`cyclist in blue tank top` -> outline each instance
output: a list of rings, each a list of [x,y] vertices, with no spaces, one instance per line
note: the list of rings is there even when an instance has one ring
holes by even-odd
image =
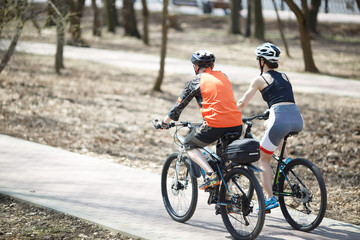
[[[264,43],[257,48],[255,52],[258,65],[261,74],[253,79],[248,89],[242,98],[237,102],[238,109],[242,111],[245,108],[258,89],[260,91],[264,100],[268,105],[270,113],[269,118],[265,123],[266,130],[261,140],[260,145],[261,152],[260,155],[259,166],[263,171],[260,175],[261,182],[263,186],[266,198],[265,203],[266,211],[279,206],[277,201],[272,192],[272,173],[270,165],[270,161],[273,153],[282,143],[282,139],[290,132],[300,132],[303,127],[303,118],[298,108],[295,103],[294,96],[291,83],[286,75],[275,70],[278,66],[278,62],[281,52],[279,48],[270,43]],[[287,159],[287,152],[285,151],[284,155]]]

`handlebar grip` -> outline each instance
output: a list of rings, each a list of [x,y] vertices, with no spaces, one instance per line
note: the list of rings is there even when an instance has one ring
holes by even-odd
[[[152,122],[153,125],[155,129],[160,129],[159,124],[158,125],[159,120],[158,119],[154,119]]]
[[[242,121],[246,123],[252,121],[253,119],[266,120],[269,118],[270,111],[268,108],[263,114],[252,116],[253,117],[242,118]]]
[[[262,114],[264,115],[263,119],[266,120],[268,119],[270,114],[270,110],[268,109]]]
[[[165,126],[163,123],[159,123],[159,120],[158,119],[154,119],[152,122],[152,123],[156,130],[157,129],[168,129],[175,126],[175,124],[176,126],[175,121],[171,121],[170,123]]]

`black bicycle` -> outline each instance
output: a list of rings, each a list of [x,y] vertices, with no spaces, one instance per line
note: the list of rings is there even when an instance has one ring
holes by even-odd
[[[295,132],[290,132],[284,139],[282,148],[278,156],[273,153],[273,157],[277,162],[276,167],[272,166],[274,176],[273,189],[273,193],[278,199],[281,210],[286,220],[294,229],[308,232],[314,229],[320,224],[324,217],[327,204],[327,196],[325,183],[320,171],[311,161],[303,158],[295,158],[288,162],[283,157],[288,137],[298,134]],[[243,118],[243,122],[247,125],[245,132],[245,138],[252,138],[258,140],[255,135],[251,132],[252,122],[250,122],[254,119],[266,120],[268,117],[268,112],[247,118]]]
[[[217,186],[208,188],[205,191],[209,192],[208,204],[215,204],[215,214],[221,214],[225,226],[230,234],[236,239],[255,239],[260,233],[263,227],[265,216],[265,206],[264,199],[261,187],[253,172],[262,171],[251,164],[252,160],[248,162],[240,163],[235,161],[231,161],[226,157],[227,149],[235,144],[241,133],[229,133],[219,139],[216,147],[218,155],[208,147],[200,148],[209,163],[221,178],[221,184]],[[166,160],[163,167],[161,179],[161,188],[163,200],[166,210],[173,220],[183,223],[190,219],[193,215],[197,206],[198,196],[198,178],[205,177],[205,172],[194,162],[187,155],[184,146],[185,137],[179,134],[180,129],[190,130],[201,123],[187,122],[172,123],[168,127],[177,127],[174,136],[174,141],[179,147],[179,151],[170,155]],[[153,120],[155,128],[158,120]]]

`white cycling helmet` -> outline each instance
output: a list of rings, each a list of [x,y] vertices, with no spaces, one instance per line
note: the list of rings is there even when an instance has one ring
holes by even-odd
[[[273,63],[277,63],[280,57],[281,50],[273,44],[266,42],[268,43],[261,44],[260,47],[259,45],[255,51],[256,56],[265,58],[268,62]]]

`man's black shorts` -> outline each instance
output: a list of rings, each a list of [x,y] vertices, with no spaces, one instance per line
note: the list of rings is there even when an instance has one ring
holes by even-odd
[[[185,139],[185,143],[184,145],[186,150],[189,150],[201,147],[204,147],[216,141],[225,134],[231,132],[237,132],[241,133],[242,131],[242,125],[233,127],[223,128],[215,128],[209,127],[205,121],[202,124],[194,128]]]

